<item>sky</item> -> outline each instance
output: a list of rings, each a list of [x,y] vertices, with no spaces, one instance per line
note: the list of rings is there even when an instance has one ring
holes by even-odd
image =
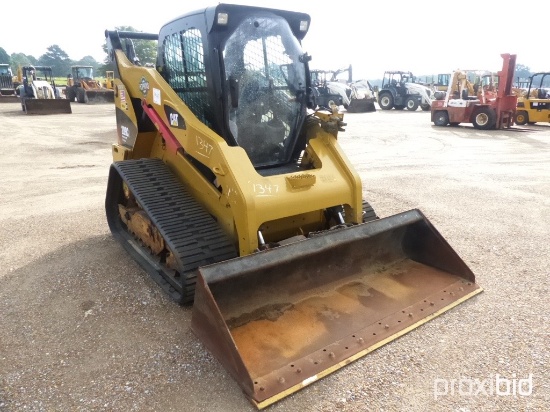
[[[259,0],[253,1],[237,0],[233,3],[270,7],[303,12],[311,16],[311,28],[302,43],[303,49],[313,57],[309,67],[316,69],[335,70],[352,65],[354,80],[367,79],[381,79],[385,70],[411,71],[416,76],[451,72],[457,69],[498,71],[502,66],[501,53],[517,54],[516,64],[527,66],[533,72],[550,71],[550,56],[547,39],[539,41],[537,35],[547,33],[548,25],[537,28],[537,16],[550,16],[550,0],[532,0],[523,6],[518,3],[505,4],[504,0],[447,0],[333,1]],[[165,0],[158,3],[121,0],[95,0],[78,13],[74,1],[52,0],[48,3],[47,14],[38,12],[25,13],[23,30],[19,18],[3,19],[0,28],[0,45],[8,54],[23,53],[37,58],[46,53],[49,46],[56,44],[74,60],[90,55],[101,63],[106,56],[102,49],[105,30],[121,26],[132,26],[138,31],[158,33],[163,24],[187,12],[218,4],[214,1],[196,0]],[[154,9],[145,4],[159,4]]]

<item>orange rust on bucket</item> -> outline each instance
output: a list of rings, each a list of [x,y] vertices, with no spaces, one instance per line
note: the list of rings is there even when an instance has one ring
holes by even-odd
[[[200,268],[197,283],[192,329],[239,383],[252,402],[262,408],[292,393],[403,334],[481,291],[468,267],[419,211],[409,211],[392,217],[336,231],[290,245]]]

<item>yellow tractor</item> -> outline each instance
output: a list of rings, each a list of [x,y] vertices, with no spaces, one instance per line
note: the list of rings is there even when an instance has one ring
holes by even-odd
[[[102,85],[104,88],[113,90],[114,88],[114,71],[106,71],[106,77],[102,84]]]
[[[67,99],[72,102],[76,100],[79,103],[110,103],[114,102],[114,91],[105,87],[98,81],[94,79],[92,66],[72,66],[71,73],[67,79],[67,85],[65,89],[65,94]]]
[[[473,273],[422,212],[416,209],[379,219],[365,197],[360,177],[338,143],[338,134],[346,129],[342,113],[316,109],[309,70],[310,57],[300,45],[310,26],[309,14],[230,4],[221,4],[180,16],[163,26],[158,34],[106,30],[107,47],[114,64],[117,140],[113,147],[105,203],[107,220],[114,238],[178,304],[193,305],[191,329],[239,384],[248,398],[261,409],[310,384],[413,329],[482,291]],[[134,64],[133,40],[158,40],[158,54],[155,68]]]

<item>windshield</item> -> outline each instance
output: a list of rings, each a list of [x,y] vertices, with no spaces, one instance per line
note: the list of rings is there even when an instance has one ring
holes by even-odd
[[[75,77],[83,79],[86,78],[92,79],[93,77],[93,71],[92,67],[80,67],[76,69],[77,71],[77,76]]]
[[[299,60],[302,53],[300,45],[284,19],[270,14],[260,14],[243,20],[226,42],[223,54],[226,78],[226,83],[229,87],[227,114],[230,129],[234,139],[247,153],[255,166],[273,165],[288,162],[293,148],[301,111],[305,109],[305,65]]]
[[[409,73],[406,73],[402,74],[401,82],[404,83],[415,83],[415,79],[413,75]]]

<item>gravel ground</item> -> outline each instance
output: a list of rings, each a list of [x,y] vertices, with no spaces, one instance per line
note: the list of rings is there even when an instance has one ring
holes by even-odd
[[[191,308],[175,306],[111,237],[105,218],[103,204],[115,125],[113,105],[74,105],[72,115],[25,116],[16,104],[0,104],[0,229],[0,411],[255,411],[237,385],[190,331]],[[340,136],[340,143],[362,176],[367,197],[381,218],[418,207],[472,269],[484,292],[423,326],[268,408],[274,411],[546,411],[550,403],[549,364],[550,329],[548,304],[550,265],[550,125],[536,125],[512,131],[478,131],[470,127],[434,128],[427,112],[381,112],[346,115],[347,131]]]

